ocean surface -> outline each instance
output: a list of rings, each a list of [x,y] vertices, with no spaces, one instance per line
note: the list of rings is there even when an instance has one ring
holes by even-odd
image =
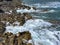
[[[6,26],[6,32],[11,32],[15,34],[19,32],[28,31],[30,32],[32,37],[32,41],[34,42],[33,45],[60,45],[60,0],[23,0],[23,4],[26,5],[30,6],[31,8],[30,10],[24,9],[17,10],[18,14],[20,11],[21,13],[25,12],[30,13],[30,15],[35,19],[31,19],[27,21],[26,22],[23,26]],[[33,8],[31,7],[36,7],[37,9],[36,10],[32,9]]]
[[[48,13],[35,13],[33,14],[39,18],[44,19],[57,20],[59,20],[60,22],[60,1],[59,3],[60,0],[24,0],[23,2],[26,4],[31,5],[35,7],[39,10],[44,10],[45,9],[50,10],[54,10],[56,12],[51,11],[50,13],[46,12]]]

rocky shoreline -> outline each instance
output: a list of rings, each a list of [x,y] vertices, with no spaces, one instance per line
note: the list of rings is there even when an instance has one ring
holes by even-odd
[[[29,13],[17,13],[16,10],[19,9],[25,9],[30,10],[32,8],[30,7],[25,5],[22,5],[21,1],[20,3],[19,0],[2,0],[4,1],[1,0],[0,3],[0,45],[32,45],[31,41],[32,43],[32,38],[30,32],[28,31],[22,32],[18,32],[18,34],[14,34],[10,32],[6,32],[5,34],[6,28],[6,26],[23,26],[26,21],[33,18],[32,17]],[[37,9],[34,7],[32,7],[35,11]]]
[[[5,33],[2,35],[0,35],[0,45],[32,45],[31,40],[32,42],[31,33],[30,35],[29,31],[25,31],[27,32],[19,32],[18,34],[8,33],[10,32]]]
[[[7,1],[4,0],[2,1],[0,1],[1,5],[0,3],[0,23],[3,23],[1,24],[3,27],[3,24],[5,24],[4,27],[7,26],[12,26],[10,25],[14,26],[19,25],[20,26],[24,24],[27,20],[32,19],[32,16],[30,14],[26,13],[17,13],[16,10],[18,9],[22,9],[20,8],[24,9],[25,9],[25,8],[29,10],[30,8],[31,10],[31,7],[24,5],[23,5],[21,1],[19,3],[19,0],[5,0]],[[35,9],[34,6],[33,9]],[[8,2],[10,3],[7,3]],[[19,4],[16,4],[17,3]],[[9,4],[10,4],[10,5],[9,6]],[[1,27],[2,26],[0,26],[0,27]]]
[[[23,26],[23,25],[27,20],[32,19],[32,15],[31,17],[28,13],[25,13],[21,14],[13,14],[9,15],[3,14],[5,15],[0,15],[0,28],[3,30],[0,30],[0,33],[3,33],[4,28],[7,26]]]

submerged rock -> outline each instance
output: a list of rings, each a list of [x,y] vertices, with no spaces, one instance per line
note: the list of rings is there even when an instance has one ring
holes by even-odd
[[[27,13],[23,13],[24,17],[25,15],[25,20],[33,19],[32,18],[32,16]]]

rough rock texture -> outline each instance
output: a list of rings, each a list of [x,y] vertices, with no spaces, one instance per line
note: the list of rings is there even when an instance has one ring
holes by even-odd
[[[24,32],[20,32],[17,34],[13,34],[8,32],[6,33],[1,36],[0,37],[0,45],[32,45],[32,43],[28,43],[29,40],[32,40],[31,35],[29,32],[30,31],[26,31]]]
[[[28,9],[28,10],[32,8],[29,6],[23,5],[21,1],[22,0],[4,0],[0,1],[0,11],[3,11],[1,12],[0,13],[6,13],[11,14],[13,10],[13,13],[16,13],[16,10],[19,9]],[[31,7],[35,10],[37,9],[35,7]]]
[[[23,13],[25,14],[9,14],[11,15],[6,14],[0,15],[0,21],[4,23],[5,25],[8,21],[9,23],[7,24],[11,24],[14,25],[16,21],[17,23],[18,21],[19,25],[23,25],[26,21],[27,20],[32,19],[32,15],[31,17],[28,13]]]
[[[0,23],[0,34],[3,34],[6,29],[5,28],[5,23],[4,25],[1,21]]]

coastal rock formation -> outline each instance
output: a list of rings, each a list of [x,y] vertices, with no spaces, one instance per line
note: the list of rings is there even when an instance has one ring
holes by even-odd
[[[28,41],[32,40],[31,35],[29,32],[30,31],[26,31],[24,32],[20,32],[17,34],[13,34],[8,32],[3,34],[4,35],[0,36],[0,40],[1,38],[0,43],[2,45],[32,45],[32,43]]]
[[[4,23],[5,24],[9,23],[7,24],[11,25],[9,24],[15,25],[16,24],[17,26],[18,22],[20,26],[24,24],[27,20],[32,19],[32,15],[31,17],[28,13],[24,13],[22,14],[9,14],[11,15],[6,14],[0,15],[0,21]]]
[[[37,9],[35,7],[31,7],[26,5],[23,5],[21,1],[22,0],[3,0],[1,1],[0,2],[0,13],[8,13],[6,14],[16,13],[16,10],[19,9],[20,10],[21,9],[25,9],[30,10],[32,8],[35,10]]]
[[[25,20],[33,19],[32,18],[32,16],[31,15],[27,13],[23,13],[24,17],[25,15]]]
[[[26,9],[30,10],[31,8],[31,7],[24,5],[23,6],[21,0],[0,0],[0,45],[32,45],[31,41],[32,41],[31,35],[29,31],[19,32],[18,34],[14,34],[10,32],[4,32],[6,31],[6,27],[9,26],[14,26],[12,27],[17,26],[23,26],[26,21],[33,18],[32,17],[30,14],[26,13],[17,13],[16,10],[19,9]],[[34,7],[33,9],[35,9]]]

